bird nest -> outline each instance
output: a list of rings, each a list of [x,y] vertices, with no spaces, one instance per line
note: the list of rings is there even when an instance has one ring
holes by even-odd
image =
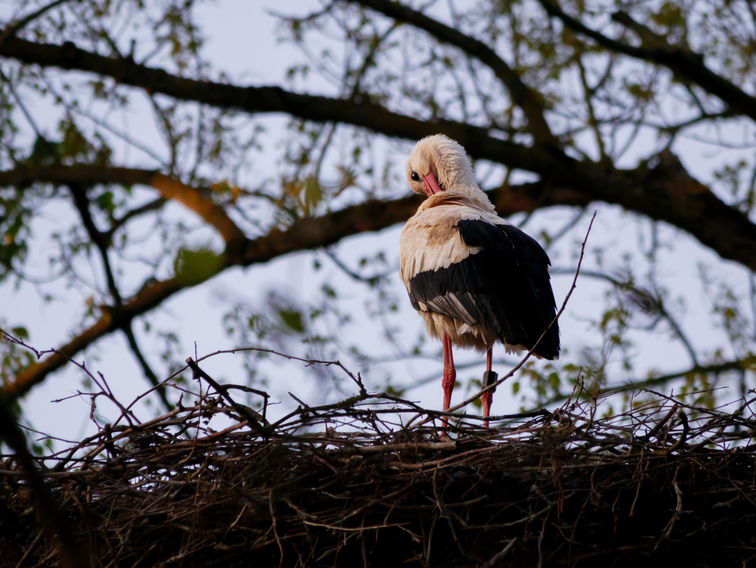
[[[557,409],[497,418],[488,429],[476,418],[455,415],[444,435],[440,415],[395,397],[364,392],[342,403],[316,407],[304,405],[272,425],[263,414],[237,404],[221,385],[221,390],[142,424],[126,406],[120,419],[73,447],[36,462],[69,535],[40,528],[41,507],[15,454],[0,461],[0,566],[48,566],[57,562],[66,547],[86,566],[457,566],[535,566],[746,565],[755,552],[756,447],[750,439],[755,422],[747,402],[731,412],[691,407],[663,396],[621,415],[603,416],[596,400],[577,396]]]

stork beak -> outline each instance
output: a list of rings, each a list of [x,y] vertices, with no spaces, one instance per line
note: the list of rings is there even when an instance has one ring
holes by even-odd
[[[429,197],[441,191],[441,189],[438,184],[432,172],[430,172],[425,176],[423,176],[424,187],[427,195]]]

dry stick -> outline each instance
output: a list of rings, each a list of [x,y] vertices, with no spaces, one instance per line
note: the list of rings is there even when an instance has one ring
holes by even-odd
[[[668,451],[671,452],[676,450],[684,445],[687,439],[689,432],[689,424],[687,416],[685,412],[681,408],[678,412],[678,417],[681,421],[683,425],[683,431],[679,439],[670,447]]]
[[[254,347],[245,347],[226,350],[219,350],[204,356],[197,359],[197,363],[209,358],[221,354],[235,354],[238,352],[246,352],[250,351],[275,355],[293,361],[297,361],[306,363],[308,367],[312,365],[336,366],[343,370],[347,376],[355,382],[360,388],[361,393],[367,393],[359,375],[356,376],[350,371],[339,361],[327,360],[307,359],[290,355],[269,349]]]
[[[651,437],[655,436],[663,426],[667,423],[674,413],[678,410],[679,406],[675,403],[672,408],[668,412],[656,425],[653,429],[648,432],[639,442],[644,444],[649,441],[650,441]]]
[[[234,401],[232,397],[228,394],[228,388],[218,383],[198,366],[190,356],[186,362],[193,372],[195,379],[202,378],[204,379],[248,422],[250,426],[264,436],[268,435],[271,429],[270,424],[258,414],[264,421],[264,425],[261,424],[255,415],[257,413],[251,409]],[[268,393],[264,393],[265,406],[267,406]]]
[[[516,537],[511,540],[503,550],[495,555],[480,568],[493,568],[500,565],[517,541],[519,539]]]
[[[677,480],[680,467],[679,465],[675,470],[672,482],[672,485],[675,492],[677,501],[675,511],[672,517],[666,527],[664,533],[654,548],[654,552],[664,540],[668,538],[676,523],[676,522],[683,512],[682,492],[679,488]]]
[[[500,379],[490,385],[483,388],[477,393],[447,410],[447,412],[453,412],[463,407],[479,398],[484,393],[495,390],[497,386],[501,384],[509,378],[525,364],[532,355],[539,344],[548,331],[558,320],[562,314],[572,294],[575,289],[581,266],[588,237],[591,231],[593,223],[597,214],[595,210],[581,246],[581,251],[574,278],[571,287],[566,296],[560,309],[551,322],[522,360],[508,373]],[[429,416],[420,422],[417,427],[421,426],[434,419]]]
[[[269,510],[271,517],[272,525],[272,529],[279,549],[280,555],[279,564],[279,568],[283,566],[284,552],[283,547],[279,536],[277,530],[277,522],[276,517],[274,512],[273,499],[273,489],[271,488],[269,492],[268,502],[269,506]]]
[[[80,369],[100,388],[101,392],[87,395],[95,398],[98,396],[104,396],[110,400],[115,406],[121,409],[122,415],[128,419],[128,414],[131,414],[136,420],[136,416],[128,409],[122,406],[120,402],[116,399],[110,388],[107,384],[102,373],[98,373],[107,388],[103,388],[91,371],[86,366],[86,362],[80,363],[59,350],[55,349],[44,350],[40,351],[29,345],[19,338],[17,338],[6,331],[0,328],[0,337],[9,342],[25,348],[34,353],[38,361],[43,356],[50,353],[56,354],[66,359],[72,364]],[[78,396],[82,396],[86,393],[77,392],[77,394],[59,399],[53,400],[53,402],[60,402]],[[165,381],[146,392],[150,393],[165,383]]]
[[[542,568],[543,564],[542,547],[543,541],[547,527],[547,523],[551,513],[551,507],[542,521],[542,528],[540,533],[538,537],[537,543],[538,559],[537,568]]]
[[[697,407],[687,404],[675,399],[671,396],[649,389],[641,389],[643,393],[644,391],[660,398],[676,404],[680,407],[689,409],[692,412],[710,415],[721,420],[730,420],[735,424],[744,426],[750,428],[756,428],[756,421],[743,418],[738,415],[741,409],[756,401],[756,397],[745,402],[742,406],[732,414],[719,411],[716,409],[709,409],[701,407]],[[696,392],[707,392],[706,390]],[[697,394],[695,392],[689,394]]]

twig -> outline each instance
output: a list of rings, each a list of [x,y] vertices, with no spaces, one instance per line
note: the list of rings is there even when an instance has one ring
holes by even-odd
[[[519,538],[516,537],[511,539],[504,549],[489,559],[481,568],[492,568],[500,566],[502,561],[504,560]]]
[[[6,28],[0,36],[0,46],[6,37],[15,35],[17,33],[27,25],[44,14],[51,9],[56,7],[68,1],[69,0],[55,0],[47,5],[43,6],[34,12],[29,14],[23,18],[13,23]]]
[[[663,541],[668,538],[676,522],[682,513],[683,502],[682,501],[682,493],[678,485],[677,480],[679,470],[679,466],[678,466],[673,477],[672,484],[677,500],[675,511],[672,517],[666,526],[662,536],[655,546],[654,550],[656,550]]]
[[[264,436],[271,434],[271,426],[263,417],[251,409],[234,401],[232,397],[228,394],[228,388],[218,383],[198,366],[191,357],[186,359],[186,362],[193,372],[195,379],[203,378],[246,420],[250,426]],[[268,397],[267,393],[264,393],[264,406],[267,406]],[[264,421],[264,426],[259,422],[258,417]]]
[[[683,425],[683,431],[680,437],[669,449],[670,452],[674,451],[681,447],[683,447],[687,439],[689,432],[689,424],[687,416],[685,412],[681,408],[678,412],[678,417],[681,421]]]

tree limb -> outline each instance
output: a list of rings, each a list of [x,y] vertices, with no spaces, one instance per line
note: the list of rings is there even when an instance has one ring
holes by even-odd
[[[125,213],[120,217],[113,220],[111,225],[107,232],[104,233],[108,239],[112,239],[114,234],[131,219],[142,215],[154,210],[160,209],[167,201],[164,197],[159,197],[143,205],[130,210]]]
[[[522,109],[528,122],[528,129],[537,143],[559,145],[543,115],[543,103],[536,95],[522,80],[518,73],[509,66],[494,50],[484,43],[399,2],[386,0],[346,0],[352,3],[358,4],[380,13],[399,22],[405,22],[428,33],[439,41],[458,48],[468,55],[477,59],[490,68],[496,76],[507,88],[515,104]]]
[[[5,28],[0,35],[0,45],[9,36],[13,36],[31,22],[45,14],[48,11],[70,0],[54,0],[54,1],[29,14],[20,20],[13,22]]]
[[[275,227],[266,235],[250,240],[243,236],[228,240],[225,254],[226,264],[218,268],[218,273],[232,266],[248,266],[268,261],[288,253],[331,245],[346,237],[361,232],[376,231],[404,221],[413,214],[422,200],[418,195],[391,201],[372,200],[318,217],[302,219],[284,230]],[[69,359],[102,337],[119,329],[125,330],[133,319],[150,311],[178,292],[189,286],[175,278],[148,284],[132,297],[124,300],[122,306],[101,306],[101,315],[97,321],[45,359],[20,372],[12,383],[7,384],[0,393],[10,399],[22,396],[51,373],[65,365]],[[174,197],[195,211],[209,208],[197,190],[174,180],[175,184],[167,183],[163,175],[147,170],[80,165],[74,166],[57,165],[32,168],[25,166],[10,171],[0,172],[0,186],[11,184],[23,185],[35,181],[57,183],[79,179],[94,183],[113,183],[153,185],[152,181],[158,177],[160,187],[172,187]],[[587,203],[587,198],[569,190],[552,190],[539,197],[539,191],[543,192],[543,184],[537,183],[518,187],[500,188],[489,193],[500,214],[507,216],[534,208],[562,204],[578,205]],[[205,220],[215,220],[214,227],[224,227],[225,221],[206,214]],[[199,195],[187,196],[194,191]]]
[[[171,75],[163,69],[147,67],[127,58],[118,59],[102,56],[79,48],[69,41],[61,45],[33,42],[9,36],[0,47],[0,56],[11,57],[26,63],[85,71],[112,78],[119,83],[141,88],[150,94],[160,93],[179,100],[192,101],[220,108],[234,109],[251,113],[285,113],[295,117],[318,122],[338,122],[366,128],[393,137],[416,139],[441,132],[455,139],[469,150],[474,147],[477,156],[499,162],[505,159],[510,166],[540,173],[548,172],[542,167],[541,156],[522,145],[488,137],[488,129],[443,119],[429,122],[392,112],[363,98],[360,102],[293,93],[277,87],[243,87],[209,81],[200,81]]]
[[[406,220],[419,205],[421,197],[413,196],[391,201],[369,201],[318,217],[302,219],[285,230],[274,228],[267,235],[251,240],[236,232],[217,211],[198,191],[177,181],[168,184],[165,176],[149,170],[81,165],[69,166],[53,165],[36,167],[22,166],[0,173],[0,185],[22,185],[40,181],[59,183],[81,181],[89,183],[152,184],[156,178],[159,188],[199,213],[211,224],[228,235],[225,267],[244,266],[265,262],[291,252],[328,246],[359,232],[376,231]],[[721,256],[741,259],[744,265],[756,267],[756,227],[742,214],[718,200],[710,191],[688,175],[675,156],[669,152],[662,155],[658,166],[614,173],[638,180],[634,191],[616,191],[626,208],[647,212],[650,217],[673,216],[678,222],[685,220],[690,232],[705,244],[710,241]],[[61,354],[54,354],[23,371],[0,392],[9,397],[21,396],[51,373],[64,365],[68,359],[105,335],[122,328],[134,318],[153,309],[187,286],[174,278],[154,283],[144,288],[118,308],[103,306],[100,319],[58,350]],[[552,205],[587,205],[592,199],[591,193],[575,186],[578,179],[564,186],[542,182],[503,188],[490,192],[491,199],[502,216]],[[617,188],[606,188],[610,193]]]
[[[137,184],[150,186],[159,191],[163,199],[171,199],[179,202],[196,213],[217,230],[227,243],[237,243],[246,239],[245,235],[228,216],[223,208],[202,195],[199,189],[185,185],[181,181],[153,170],[83,164],[68,166],[59,164],[41,166],[19,165],[12,170],[0,171],[0,186],[23,186],[38,182],[45,182],[86,187],[98,184],[115,184],[127,186]],[[124,216],[125,221],[139,213],[158,207],[162,202],[156,200]],[[117,228],[123,224],[124,220],[117,221]],[[103,236],[110,236],[109,232],[102,232]]]
[[[196,188],[183,184],[180,180],[155,172],[148,185],[158,190],[163,198],[178,201],[196,213],[217,230],[229,246],[240,246],[246,237],[241,229],[232,221],[223,208],[207,198]]]
[[[690,50],[671,45],[661,36],[635,21],[627,13],[619,11],[611,16],[613,20],[633,30],[641,40],[642,47],[634,47],[612,39],[586,26],[576,19],[568,15],[552,0],[539,0],[549,15],[558,18],[566,26],[574,31],[591,38],[604,48],[655,64],[663,65],[679,77],[698,85],[708,92],[718,97],[732,109],[756,121],[756,97],[750,95],[731,82],[714,72],[706,66],[703,56]]]
[[[119,82],[143,88],[151,93],[159,92],[175,98],[254,113],[263,112],[283,112],[302,119],[323,122],[332,121],[370,129],[383,135],[417,140],[430,134],[444,133],[462,144],[472,158],[489,160],[509,167],[534,172],[542,176],[546,189],[559,187],[575,191],[591,199],[616,204],[654,219],[665,221],[686,231],[724,258],[736,261],[756,271],[756,226],[742,213],[724,203],[706,187],[690,176],[676,157],[667,151],[660,167],[649,169],[644,165],[634,170],[619,170],[585,161],[580,163],[552,145],[530,147],[489,136],[489,129],[449,120],[430,122],[391,112],[378,104],[291,93],[278,87],[243,87],[176,77],[163,70],[139,65],[128,59],[113,59],[85,51],[68,42],[62,46],[31,42],[10,36],[0,47],[0,55],[10,56],[29,63],[88,71],[111,77]]]
[[[630,382],[623,385],[601,389],[598,394],[601,396],[605,396],[642,388],[646,388],[668,383],[670,381],[675,379],[698,374],[703,375],[720,373],[735,370],[739,370],[756,369],[756,356],[750,356],[742,359],[707,365],[697,365],[687,370],[654,377],[644,380]]]
[[[65,568],[83,568],[90,565],[85,549],[75,535],[69,520],[62,512],[56,498],[40,472],[31,453],[28,448],[26,439],[16,420],[8,400],[0,396],[0,440],[7,444],[14,452],[17,461],[25,478],[25,485],[31,492],[34,505],[34,515],[38,518],[46,537],[53,543],[59,565]]]
[[[627,292],[631,301],[644,312],[652,315],[656,314],[667,322],[688,353],[694,366],[699,366],[695,350],[680,326],[675,319],[667,310],[661,295],[640,287],[633,285],[629,279],[621,280],[611,275],[596,271],[584,270],[580,273],[585,277],[600,279],[610,283],[619,290]],[[560,274],[572,274],[572,268],[564,268],[552,267],[549,272],[553,275]]]
[[[116,305],[120,305],[122,300],[111,265],[108,254],[108,249],[110,245],[109,239],[96,226],[89,207],[90,201],[87,195],[87,188],[77,183],[70,183],[69,188],[74,204],[80,215],[83,224],[91,240],[95,245],[100,253],[106,277],[108,289]]]
[[[127,339],[130,348],[141,368],[146,378],[155,389],[166,411],[169,412],[175,408],[168,398],[167,394],[167,390],[150,366],[140,349],[133,331],[132,322],[130,322],[122,328],[122,330]]]
[[[756,356],[749,356],[744,358],[707,365],[695,365],[685,370],[657,376],[642,380],[633,380],[621,385],[606,387],[599,390],[594,396],[602,398],[624,392],[664,385],[673,380],[693,375],[704,375],[717,374],[730,371],[738,371],[751,370],[756,372]],[[543,406],[547,406],[558,403],[571,398],[574,393],[557,395],[546,402]]]

